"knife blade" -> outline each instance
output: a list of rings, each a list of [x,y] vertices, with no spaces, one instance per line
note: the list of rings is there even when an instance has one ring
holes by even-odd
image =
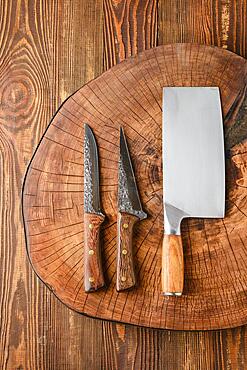
[[[117,274],[116,287],[117,291],[121,291],[132,288],[136,285],[136,280],[134,267],[132,237],[133,239],[133,228],[137,221],[144,220],[148,215],[143,211],[135,178],[131,160],[126,140],[123,129],[120,127],[120,153],[119,160],[118,183],[118,197],[117,238]]]
[[[184,276],[184,270],[183,251],[180,227],[181,220],[186,217],[209,218],[223,218],[225,207],[225,171],[223,126],[219,87],[165,87],[163,91],[163,163],[164,213],[165,234],[163,242],[162,261],[162,290],[164,295],[180,296],[183,292]]]
[[[90,127],[85,123],[84,148],[84,289],[87,293],[96,291],[97,290],[105,285],[101,259],[100,236],[100,228],[105,218],[101,210],[99,183],[99,175],[98,152],[96,141],[93,133]]]

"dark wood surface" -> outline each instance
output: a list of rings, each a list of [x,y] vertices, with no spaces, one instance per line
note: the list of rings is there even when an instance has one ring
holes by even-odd
[[[0,125],[1,135],[0,179],[1,183],[1,285],[0,302],[1,306],[0,369],[175,369],[245,369],[247,361],[246,349],[247,339],[246,326],[230,330],[207,332],[179,332],[152,330],[90,319],[70,311],[49,292],[34,274],[27,260],[20,205],[21,186],[26,167],[41,136],[60,103],[82,85],[127,56],[162,43],[193,41],[221,46],[247,57],[246,30],[247,0],[229,1],[189,1],[185,0],[151,1],[86,1],[8,1],[1,1],[1,67],[0,71],[1,87]]]
[[[35,271],[61,301],[78,311],[95,317],[163,329],[199,330],[218,329],[237,326],[246,323],[247,310],[246,285],[247,276],[245,247],[247,243],[245,231],[247,227],[246,177],[247,158],[246,154],[247,124],[245,137],[235,134],[240,124],[237,117],[247,118],[243,104],[247,82],[247,60],[221,48],[187,43],[174,43],[150,49],[115,66],[81,88],[62,105],[46,131],[30,164],[23,189],[23,210],[29,257]],[[185,262],[185,281],[184,294],[179,298],[162,296],[161,280],[162,242],[164,236],[163,213],[163,174],[161,161],[162,155],[162,88],[164,86],[219,86],[225,127],[229,133],[226,142],[226,214],[224,219],[187,219],[182,222],[182,232]],[[120,124],[124,129],[128,142],[142,204],[149,217],[136,225],[133,235],[135,247],[134,251],[137,286],[131,291],[119,294],[119,275],[116,271],[117,257],[117,207],[119,136]],[[84,120],[89,123],[97,139],[100,164],[100,189],[103,211],[106,216],[101,235],[104,274],[107,281],[106,288],[89,295],[84,292],[83,277],[93,279],[91,288],[103,285],[97,268],[88,275],[88,259],[93,260],[94,256],[88,256],[82,245],[89,243],[88,227],[90,219],[85,218],[83,228],[83,203],[85,188],[83,184],[83,169],[85,165],[83,157]],[[133,266],[122,265],[126,287],[133,285]],[[130,222],[125,220],[130,232],[137,217]],[[98,236],[95,219],[91,235]],[[228,147],[234,133],[236,141],[234,147]],[[129,234],[127,228],[122,242],[126,244]],[[181,252],[176,262],[181,264]]]

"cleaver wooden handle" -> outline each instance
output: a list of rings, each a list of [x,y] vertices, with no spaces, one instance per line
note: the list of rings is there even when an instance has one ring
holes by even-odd
[[[117,272],[116,287],[117,291],[123,291],[131,288],[136,285],[136,281],[134,265],[132,240],[133,236],[133,230],[134,224],[140,219],[134,215],[129,214],[125,213],[118,213],[118,217],[117,222],[118,225],[117,230]]]
[[[85,213],[84,216],[84,289],[87,293],[96,291],[97,290],[105,285],[103,273],[101,260],[100,241],[100,227],[104,220],[105,216],[98,214],[93,214]]]
[[[181,235],[164,235],[162,253],[162,291],[164,295],[178,296],[182,295],[184,282],[184,266],[183,249]]]

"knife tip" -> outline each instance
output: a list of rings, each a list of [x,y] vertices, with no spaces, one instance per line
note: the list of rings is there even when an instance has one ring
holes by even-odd
[[[124,142],[127,147],[127,142],[125,134],[124,129],[121,125],[120,128],[120,144],[122,142],[123,144]]]
[[[86,130],[90,129],[90,126],[86,123],[84,123],[84,129]]]
[[[90,136],[94,137],[93,131],[90,126],[86,123],[84,123],[85,136],[89,137]]]

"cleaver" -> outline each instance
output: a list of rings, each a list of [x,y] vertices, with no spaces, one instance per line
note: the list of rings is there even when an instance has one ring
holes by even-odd
[[[163,169],[164,236],[162,250],[162,291],[164,295],[181,296],[183,291],[184,279],[184,265],[183,250],[180,226],[182,219],[187,217],[206,218],[223,218],[225,210],[225,173],[223,125],[219,87],[164,87],[163,92],[163,124],[162,135]]]

